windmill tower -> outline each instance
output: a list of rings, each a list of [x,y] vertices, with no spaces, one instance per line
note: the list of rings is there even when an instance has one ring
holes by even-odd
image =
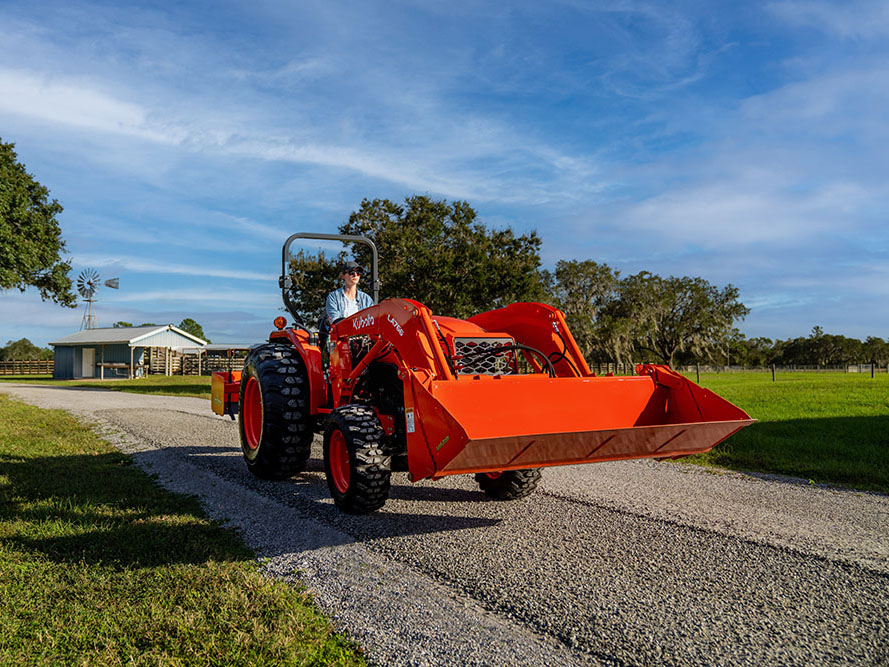
[[[81,330],[95,328],[95,316],[92,311],[92,304],[96,301],[95,297],[100,281],[98,273],[93,269],[88,268],[81,271],[76,282],[78,291],[87,303],[87,309],[82,317]],[[119,278],[114,278],[104,281],[106,286],[117,290],[119,286]]]

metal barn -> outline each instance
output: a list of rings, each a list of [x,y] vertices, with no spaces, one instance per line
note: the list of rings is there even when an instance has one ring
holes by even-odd
[[[54,347],[54,379],[122,377],[134,378],[144,374],[148,361],[147,356],[152,348],[159,348],[168,352],[183,347],[204,347],[206,342],[170,324],[138,327],[86,329],[49,343]]]

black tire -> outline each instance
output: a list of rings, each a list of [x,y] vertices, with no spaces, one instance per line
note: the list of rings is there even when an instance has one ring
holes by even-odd
[[[536,488],[541,478],[541,469],[523,469],[506,471],[498,473],[476,473],[475,478],[481,489],[489,497],[500,500],[516,500],[530,495]]]
[[[391,457],[387,450],[384,431],[373,409],[364,405],[351,404],[332,411],[326,423],[324,433],[324,463],[328,485],[336,506],[342,511],[353,514],[366,514],[380,509],[388,499],[391,473]]]
[[[286,479],[303,470],[309,458],[313,436],[309,405],[309,386],[304,364],[298,352],[288,344],[271,343],[252,348],[246,359],[241,381],[239,397],[239,428],[242,451],[248,468],[257,478],[274,480]]]

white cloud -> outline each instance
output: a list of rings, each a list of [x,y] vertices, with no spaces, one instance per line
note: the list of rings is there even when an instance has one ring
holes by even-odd
[[[802,26],[838,36],[844,39],[868,39],[889,36],[889,5],[883,0],[874,0],[834,2],[826,2],[815,0],[773,2],[766,7],[790,25]]]
[[[763,178],[744,182],[740,180],[723,181],[676,190],[653,197],[629,208],[622,217],[628,226],[654,233],[669,245],[693,245],[706,248],[724,248],[729,244],[736,248],[780,241],[783,247],[828,230],[837,222],[824,209],[824,196],[818,193],[804,194],[787,192],[764,174]]]
[[[832,138],[861,138],[869,142],[879,138],[886,138],[889,133],[885,120],[885,110],[889,102],[889,69],[884,61],[872,62],[861,60],[853,68],[831,68],[823,73],[807,74],[805,78],[764,94],[748,98],[741,107],[741,119],[749,125],[745,128],[751,135],[762,134],[773,139],[782,136],[793,138],[804,137],[812,142]]]
[[[175,303],[192,303],[203,307],[209,304],[221,304],[229,307],[254,309],[259,308],[268,308],[273,309],[281,307],[280,294],[272,290],[250,291],[225,288],[205,290],[197,289],[178,288],[174,289],[147,290],[134,293],[123,291],[115,296],[114,303],[160,303],[165,305]]]
[[[170,141],[169,135],[148,128],[146,111],[138,105],[118,99],[100,89],[95,88],[90,82],[67,79],[60,80],[48,74],[42,75],[7,69],[0,69],[0,112],[15,114],[57,125],[70,126],[107,133],[133,136],[154,141]]]
[[[427,147],[391,147],[377,142],[343,146],[327,143],[299,143],[279,130],[272,130],[272,135],[238,131],[233,118],[226,118],[224,110],[209,113],[199,126],[179,124],[171,116],[163,117],[158,109],[149,110],[74,80],[50,80],[40,75],[0,69],[0,90],[9,94],[0,96],[0,111],[63,127],[73,127],[105,134],[124,135],[159,144],[177,146],[186,152],[236,156],[269,161],[279,161],[353,171],[375,179],[395,183],[415,191],[437,192],[453,198],[508,202],[540,202],[558,196],[559,187],[551,180],[576,177],[579,168],[588,172],[594,170],[586,158],[561,154],[546,145],[534,145],[502,128],[486,128],[470,122],[460,132],[452,128],[450,136],[432,139],[433,144]],[[529,177],[521,188],[494,173],[466,166],[466,162],[485,160],[519,176],[529,159],[550,171],[541,183]],[[240,119],[247,126],[253,125],[245,119]]]
[[[114,271],[128,271],[154,274],[160,276],[169,274],[256,281],[270,282],[277,283],[277,274],[238,270],[225,265],[203,266],[186,265],[128,256],[112,256],[81,254],[75,257],[79,265],[101,268],[108,268]]]

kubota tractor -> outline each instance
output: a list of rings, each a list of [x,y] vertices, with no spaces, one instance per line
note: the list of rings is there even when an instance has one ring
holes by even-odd
[[[535,490],[542,467],[624,459],[677,457],[707,451],[754,420],[742,410],[663,365],[637,365],[635,376],[593,375],[558,309],[539,303],[517,303],[462,320],[433,314],[416,300],[394,298],[378,303],[377,247],[365,237],[300,233],[290,236],[283,246],[280,284],[284,303],[294,322],[278,317],[268,342],[251,348],[242,371],[213,373],[212,405],[217,414],[238,414],[242,449],[249,471],[263,479],[284,479],[301,472],[307,463],[314,432],[323,432],[324,465],[329,489],[338,508],[349,513],[369,513],[382,507],[388,496],[392,471],[408,471],[411,481],[473,472],[483,492],[496,499],[520,499]],[[319,239],[366,244],[371,252],[374,305],[333,324],[324,363],[316,334],[306,328],[293,302],[289,275],[290,247],[295,239]]]

